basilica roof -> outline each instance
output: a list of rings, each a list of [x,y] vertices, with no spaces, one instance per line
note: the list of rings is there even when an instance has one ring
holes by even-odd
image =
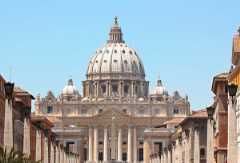
[[[109,39],[106,44],[102,47],[97,49],[95,53],[91,59],[88,66],[87,73],[87,77],[94,77],[98,78],[99,76],[104,77],[114,77],[118,78],[131,77],[139,79],[144,79],[145,75],[144,68],[142,62],[139,57],[136,51],[132,48],[128,47],[128,46],[123,39],[123,34],[119,25],[118,20],[116,17],[115,20],[109,34]]]

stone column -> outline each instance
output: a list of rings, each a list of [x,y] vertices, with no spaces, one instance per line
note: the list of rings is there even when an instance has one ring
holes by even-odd
[[[36,147],[35,156],[35,161],[40,161],[41,159],[41,150],[42,146],[41,139],[41,131],[40,130],[36,130],[36,144],[35,149]]]
[[[228,142],[227,149],[228,147],[227,154],[227,162],[230,163],[237,163],[237,128],[236,109],[236,103],[234,99],[233,103],[234,101],[234,104],[232,104],[232,100],[230,96],[229,98],[228,109]]]
[[[199,137],[200,139],[199,134],[199,128],[195,128],[194,133],[194,163],[200,163],[200,142]]]
[[[94,161],[97,162],[98,162],[98,129],[95,125],[94,130]]]
[[[59,156],[59,146],[57,145],[55,149],[55,163],[60,163]]]
[[[166,147],[164,151],[165,155],[165,163],[168,163],[168,152]]]
[[[176,162],[176,146],[174,144],[172,144],[171,149],[172,149],[172,163],[175,163]],[[192,163],[192,162],[189,162],[189,163]],[[187,161],[188,162],[188,161]]]
[[[206,152],[207,156],[207,163],[213,163],[214,161],[214,147],[213,140],[214,142],[213,131],[213,123],[212,125],[213,121],[209,119],[208,118],[207,125],[207,154]]]
[[[118,87],[119,97],[122,97],[122,81],[119,81]]]
[[[64,163],[65,157],[64,159],[65,153],[64,151],[61,147],[60,152],[61,150],[60,155],[60,163]]]
[[[30,156],[30,127],[29,120],[30,119],[26,118],[24,120],[24,131],[23,146],[23,152],[26,156]]]
[[[112,82],[110,80],[109,85],[109,96],[112,96]]]
[[[48,141],[46,137],[44,139],[44,163],[48,163]]]
[[[175,154],[175,159],[176,163],[180,163],[179,149],[179,145],[177,141],[176,141]]]
[[[150,159],[151,149],[151,143],[149,139],[150,138],[145,138],[144,141],[143,147],[144,159],[144,163],[150,163]]]
[[[89,141],[88,156],[88,161],[91,162],[93,161],[93,131],[92,127],[89,127]]]
[[[110,94],[109,86],[110,84],[108,80],[106,86],[106,92],[108,97],[110,95],[109,92]]]
[[[98,80],[97,85],[97,89],[96,87],[97,91],[96,89],[97,93],[97,97],[99,97],[100,93],[99,94],[100,90],[100,82]]]
[[[131,96],[133,97],[135,95],[135,91],[134,87],[135,85],[133,80],[131,83]]]
[[[12,113],[13,114],[12,102],[11,98],[10,100],[6,99],[5,102],[5,109],[4,130],[4,146],[9,152],[13,147],[13,117]]]
[[[81,138],[79,141],[79,148],[78,146],[79,154],[79,163],[83,163],[84,161],[84,138]]]
[[[64,153],[63,151],[64,155],[63,154],[64,158],[63,156],[64,160],[63,158],[64,162],[62,163],[69,163],[67,161],[68,157],[67,159],[68,156],[65,151]]]
[[[104,154],[103,161],[106,162],[108,161],[108,131],[106,126],[104,129]]]
[[[171,153],[171,148],[169,146],[167,152],[168,158],[167,162],[169,163],[173,163],[171,161],[172,156]]]
[[[163,157],[163,163],[166,163],[166,154],[164,149],[163,147],[163,152],[162,157],[163,155],[162,159]]]
[[[118,161],[122,161],[122,130],[120,127],[118,130]]]
[[[51,145],[51,152],[50,157],[51,155],[50,159],[50,163],[54,163],[55,161],[55,157],[54,146],[52,142]]]
[[[161,163],[161,160],[159,155],[156,160],[157,163]]]
[[[128,151],[127,155],[127,159],[128,163],[131,163],[132,161],[132,128],[130,125],[128,128],[128,146],[127,153]]]
[[[133,162],[136,163],[138,159],[137,156],[138,145],[137,142],[137,129],[135,126],[133,129]]]
[[[163,154],[161,154],[160,161],[160,163],[163,163]]]

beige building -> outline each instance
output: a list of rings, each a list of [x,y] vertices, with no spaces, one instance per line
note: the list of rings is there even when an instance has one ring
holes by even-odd
[[[240,35],[240,28],[237,33],[234,35],[233,39],[232,58],[232,62],[233,66],[229,74],[229,83],[233,83],[238,86],[238,90],[235,97],[231,98],[229,96],[228,114],[228,162],[239,163],[240,163],[240,93],[239,89],[240,81]]]
[[[82,97],[71,78],[58,97],[54,96],[50,90],[46,97],[37,97],[35,104],[36,115],[46,116],[54,124],[53,131],[57,135],[57,139],[66,146],[67,150],[80,154],[81,161],[96,162],[102,161],[107,162],[111,160],[134,162],[149,162],[149,156],[153,153],[162,151],[168,146],[168,139],[154,135],[156,131],[165,133],[165,129],[158,128],[170,119],[177,117],[182,118],[191,114],[190,105],[187,97],[181,97],[177,90],[173,95],[169,95],[167,91],[162,84],[161,80],[158,80],[155,89],[149,94],[149,83],[145,78],[144,65],[136,51],[128,46],[123,39],[123,34],[116,17],[114,23],[110,31],[107,43],[102,47],[97,49],[90,61],[87,68],[86,80],[82,82],[83,86],[83,92]]]
[[[206,163],[207,159],[207,113],[205,109],[204,110],[194,111],[190,116],[183,118],[174,118],[168,121],[160,128],[155,130],[154,134],[159,136],[158,137],[166,140],[166,143],[162,151],[153,153],[150,158],[152,163]]]

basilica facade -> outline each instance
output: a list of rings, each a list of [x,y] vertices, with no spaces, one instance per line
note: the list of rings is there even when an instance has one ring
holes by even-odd
[[[184,118],[191,114],[190,104],[186,95],[184,98],[176,90],[171,96],[163,85],[160,79],[157,81],[156,86],[152,91],[149,91],[149,83],[145,78],[145,73],[144,66],[137,52],[126,44],[123,38],[123,34],[117,18],[116,18],[111,28],[107,42],[100,48],[98,48],[93,56],[90,60],[87,68],[86,79],[82,83],[83,92],[80,94],[72,79],[68,80],[67,84],[57,97],[50,90],[45,97],[36,96],[35,105],[35,115],[40,116],[45,116],[54,124],[53,131],[56,135],[58,141],[64,145],[68,151],[79,154],[81,162],[87,161],[92,162],[98,162],[102,161],[107,162],[111,160],[134,162],[140,162],[146,159],[151,153],[149,147],[153,148],[155,152],[160,152],[165,148],[168,143],[169,139],[164,139],[153,135],[155,131],[161,130],[161,126],[167,121],[173,118]],[[149,144],[149,137],[151,137],[151,144]],[[166,132],[171,134],[171,131]],[[161,132],[165,132],[166,129]]]

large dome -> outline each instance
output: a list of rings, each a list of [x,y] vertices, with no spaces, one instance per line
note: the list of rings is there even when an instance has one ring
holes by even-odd
[[[143,79],[145,76],[143,65],[136,52],[134,49],[130,48],[124,43],[107,43],[105,46],[97,50],[95,55],[94,55],[90,61],[87,72],[88,76],[94,76],[99,75],[102,77],[108,77],[105,75],[111,75],[111,74],[115,77],[120,77],[124,78],[129,77],[133,77],[141,79]]]
[[[93,56],[90,60],[87,70],[87,78],[83,83],[83,97],[94,98],[100,100],[104,99],[109,100],[117,99],[115,100],[142,97],[146,97],[148,94],[148,89],[149,83],[145,79],[145,74],[143,65],[136,51],[132,48],[128,47],[123,39],[123,35],[117,19],[116,17],[109,34],[109,38],[106,44],[102,47],[97,49]]]
[[[144,68],[142,63],[136,51],[132,48],[128,47],[126,43],[123,41],[122,36],[121,28],[119,27],[117,19],[116,18],[114,24],[111,30],[109,36],[110,37],[107,43],[102,47],[96,50],[95,54],[94,54],[89,63],[87,71],[87,77],[89,80],[98,79],[109,79],[107,78],[115,79],[119,79],[144,80],[145,76]]]

